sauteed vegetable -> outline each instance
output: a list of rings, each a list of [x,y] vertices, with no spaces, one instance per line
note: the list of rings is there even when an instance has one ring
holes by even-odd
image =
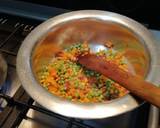
[[[128,70],[127,65],[124,58],[123,53],[116,52],[111,48],[113,47],[108,48],[108,50],[102,50],[96,53],[92,53],[87,43],[85,42],[83,43],[78,43],[73,45],[69,47],[63,51],[57,53],[55,57],[47,66],[43,67],[40,73],[39,74],[39,80],[42,86],[46,88],[47,90],[55,95],[65,98],[66,98],[72,101],[87,102],[101,102],[111,100],[125,95],[128,91],[117,83],[102,75],[101,74],[91,70],[89,70],[84,67],[77,62],[77,56],[90,53],[91,54],[96,54],[97,56],[101,56],[106,59],[112,61],[118,65],[125,70]]]

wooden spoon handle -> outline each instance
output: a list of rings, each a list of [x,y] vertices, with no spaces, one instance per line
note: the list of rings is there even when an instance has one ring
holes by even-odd
[[[160,88],[159,88],[152,84],[148,82],[147,82],[141,77],[137,75],[134,75],[120,68],[114,63],[113,62],[104,60],[102,57],[99,57],[95,55],[93,55],[87,54],[89,55],[81,56],[78,59],[79,63],[85,66],[90,69],[94,70],[102,74],[115,81],[133,93],[138,96],[156,106],[160,108]]]

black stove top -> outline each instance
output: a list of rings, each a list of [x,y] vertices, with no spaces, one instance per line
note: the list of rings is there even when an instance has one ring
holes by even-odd
[[[20,16],[14,15],[10,15],[6,13],[0,13],[0,51],[3,55],[7,62],[9,67],[8,70],[8,76],[6,82],[3,86],[8,86],[3,88],[9,91],[0,90],[0,97],[3,102],[1,103],[0,122],[0,128],[12,128],[16,127],[21,128],[29,128],[27,127],[36,128],[49,128],[53,127],[58,128],[111,128],[138,128],[136,127],[146,128],[148,123],[148,117],[150,105],[146,103],[139,107],[139,108],[125,114],[120,115],[116,117],[98,120],[83,120],[72,118],[68,118],[49,111],[43,108],[36,103],[34,101],[24,90],[20,85],[21,84],[16,74],[16,58],[18,50],[23,40],[27,35],[31,31],[39,24],[43,21],[31,18],[27,18]],[[2,103],[6,101],[8,103]],[[34,116],[32,115],[34,111]],[[42,115],[46,121],[42,117],[41,119]]]

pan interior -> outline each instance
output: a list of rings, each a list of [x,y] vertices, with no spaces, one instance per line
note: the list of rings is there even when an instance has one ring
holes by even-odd
[[[106,47],[104,46],[107,41],[111,41],[114,45],[113,50],[119,52],[124,52],[125,59],[126,59],[129,66],[132,71],[133,72],[143,77],[145,77],[147,74],[149,70],[150,63],[150,57],[147,49],[142,40],[133,32],[127,28],[119,24],[108,21],[104,21],[96,19],[95,19],[83,18],[85,19],[74,20],[59,24],[53,28],[40,39],[37,42],[33,50],[32,55],[32,63],[31,61],[33,72],[36,79],[38,74],[38,73],[44,65],[48,64],[55,56],[56,53],[76,43],[83,43],[84,41],[88,43],[92,51],[97,52],[100,50],[106,49]]]

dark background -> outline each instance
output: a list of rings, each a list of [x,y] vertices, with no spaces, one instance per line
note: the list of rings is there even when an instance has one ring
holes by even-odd
[[[91,9],[96,9],[110,11],[122,14],[134,19],[142,23],[148,24],[150,28],[153,28],[160,29],[160,9],[158,1],[154,0],[20,0],[29,2],[36,3],[44,5],[57,7],[72,10]]]

